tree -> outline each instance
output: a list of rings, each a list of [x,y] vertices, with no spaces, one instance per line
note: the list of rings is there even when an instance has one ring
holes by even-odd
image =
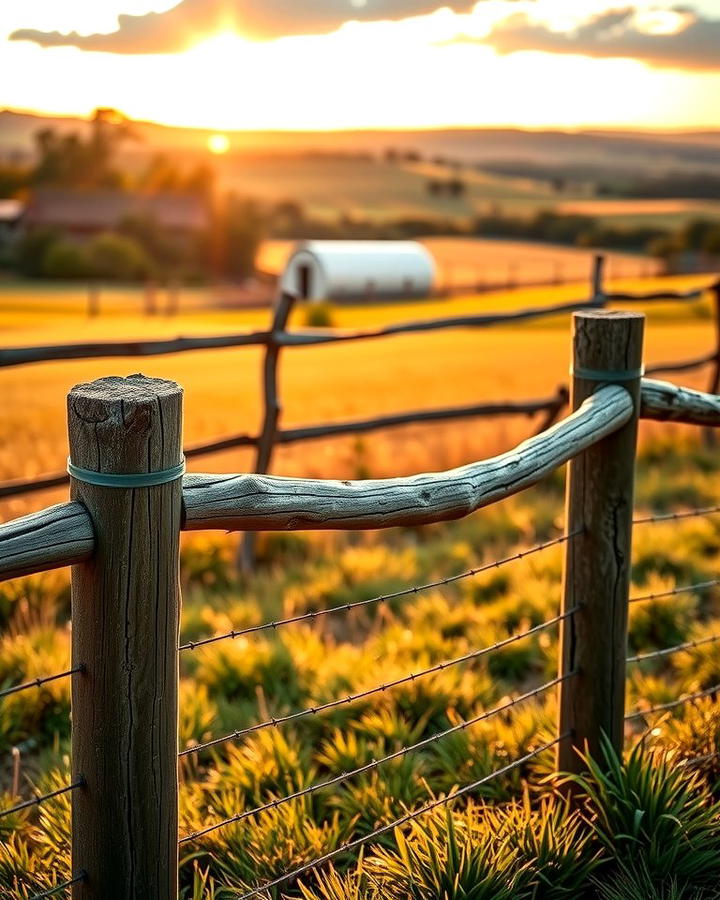
[[[39,131],[35,136],[38,161],[31,175],[31,181],[35,184],[52,184],[74,187],[119,187],[122,182],[122,175],[112,167],[112,161],[121,143],[134,134],[122,115],[111,109],[97,109],[92,117],[89,137],[85,139],[75,131],[63,136],[50,127]]]

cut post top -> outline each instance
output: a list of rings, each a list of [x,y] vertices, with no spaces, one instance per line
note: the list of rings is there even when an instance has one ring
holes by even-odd
[[[71,458],[73,465],[96,472],[115,473],[143,473],[161,471],[182,463],[182,455],[178,450],[178,437],[182,432],[182,389],[176,382],[135,374],[127,377],[112,376],[77,385],[68,393],[68,418]]]

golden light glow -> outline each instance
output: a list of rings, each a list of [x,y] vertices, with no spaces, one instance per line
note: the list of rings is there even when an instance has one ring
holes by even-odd
[[[217,155],[221,155],[227,153],[230,147],[230,141],[227,135],[218,133],[209,136],[207,140],[207,146],[211,153]]]
[[[70,47],[44,49],[27,42],[6,42],[0,71],[33,73],[33,77],[4,79],[3,105],[57,113],[89,113],[98,105],[119,108],[131,118],[205,128],[213,133],[207,145],[209,153],[226,153],[227,131],[256,129],[305,130],[466,126],[564,127],[607,126],[711,126],[716,123],[720,73],[654,69],[639,61],[524,52],[501,56],[483,42],[452,44],[459,33],[477,41],[508,12],[506,2],[487,0],[465,15],[447,10],[394,22],[347,23],[331,35],[286,37],[261,43],[249,40],[230,27],[182,52],[165,55],[86,52]],[[682,12],[667,11],[643,22],[648,29],[670,34],[682,26]],[[553,23],[568,15],[568,0],[544,0],[556,13]],[[598,6],[601,0],[582,0]]]

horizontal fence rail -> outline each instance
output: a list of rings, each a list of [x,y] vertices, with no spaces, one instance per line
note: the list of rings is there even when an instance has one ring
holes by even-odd
[[[718,684],[657,705],[625,711],[626,665],[642,665],[716,644],[720,635],[704,636],[672,646],[627,656],[629,603],[715,589],[719,578],[641,596],[629,597],[632,526],[716,513],[719,506],[634,517],[632,513],[637,424],[640,418],[720,428],[720,396],[641,378],[643,316],[586,308],[575,316],[572,413],[506,453],[452,470],[408,477],[346,482],[269,476],[180,474],[182,391],[176,383],[136,376],[104,379],[74,388],[69,408],[73,500],[0,526],[0,580],[72,564],[72,668],[1,689],[0,699],[65,677],[72,680],[72,777],[69,783],[0,810],[1,819],[68,793],[72,798],[73,877],[45,890],[47,897],[71,886],[76,900],[131,896],[153,900],[176,900],[179,848],[226,827],[353,779],[557,689],[559,712],[555,737],[537,736],[514,761],[353,838],[310,861],[246,890],[242,897],[262,896],[517,769],[527,777],[532,761],[554,748],[556,771],[581,772],[580,749],[596,754],[603,732],[618,751],[636,722],[719,694]],[[178,651],[193,652],[220,642],[414,594],[494,569],[560,544],[566,557],[561,606],[553,618],[452,658],[348,694],[264,719],[226,734],[178,748]],[[424,585],[178,644],[179,608],[178,552],[180,531],[219,528],[240,531],[371,528],[427,524],[464,516],[527,488],[568,461],[566,534],[512,555]],[[177,760],[214,759],[220,748],[260,731],[322,714],[483,658],[557,625],[560,633],[558,672],[546,682],[411,743],[248,809],[242,809],[181,835],[178,826]],[[277,433],[278,406],[272,403],[259,442]],[[265,369],[272,400],[276,359]]]

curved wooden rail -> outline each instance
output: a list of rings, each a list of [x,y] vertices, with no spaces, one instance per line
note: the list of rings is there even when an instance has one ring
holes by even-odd
[[[644,379],[642,383],[640,418],[646,419],[716,427],[720,427],[720,396],[672,384],[667,382]]]
[[[425,474],[403,478],[347,482],[252,475],[187,475],[184,482],[185,530],[211,529],[238,530],[374,529],[397,526],[413,526],[458,518],[531,486],[584,449],[624,425],[632,415],[632,401],[626,390],[618,385],[601,388],[573,414],[541,434],[531,438],[505,454],[446,472]]]
[[[94,539],[92,523],[89,515],[81,503],[72,502],[54,506],[12,521],[0,526],[0,580],[21,576],[77,563],[91,558],[94,548]]]
[[[399,526],[413,526],[459,518],[531,486],[558,467],[624,425],[632,414],[632,399],[622,386],[601,386],[574,414],[502,455],[445,472],[390,479],[346,481],[286,478],[260,475],[225,475],[191,474],[183,478],[184,530],[222,529],[246,531],[372,529]],[[0,526],[0,580],[69,565],[91,558],[94,548],[92,518],[78,501],[56,505]],[[640,416],[644,419],[720,427],[720,396],[648,379],[643,379]]]

